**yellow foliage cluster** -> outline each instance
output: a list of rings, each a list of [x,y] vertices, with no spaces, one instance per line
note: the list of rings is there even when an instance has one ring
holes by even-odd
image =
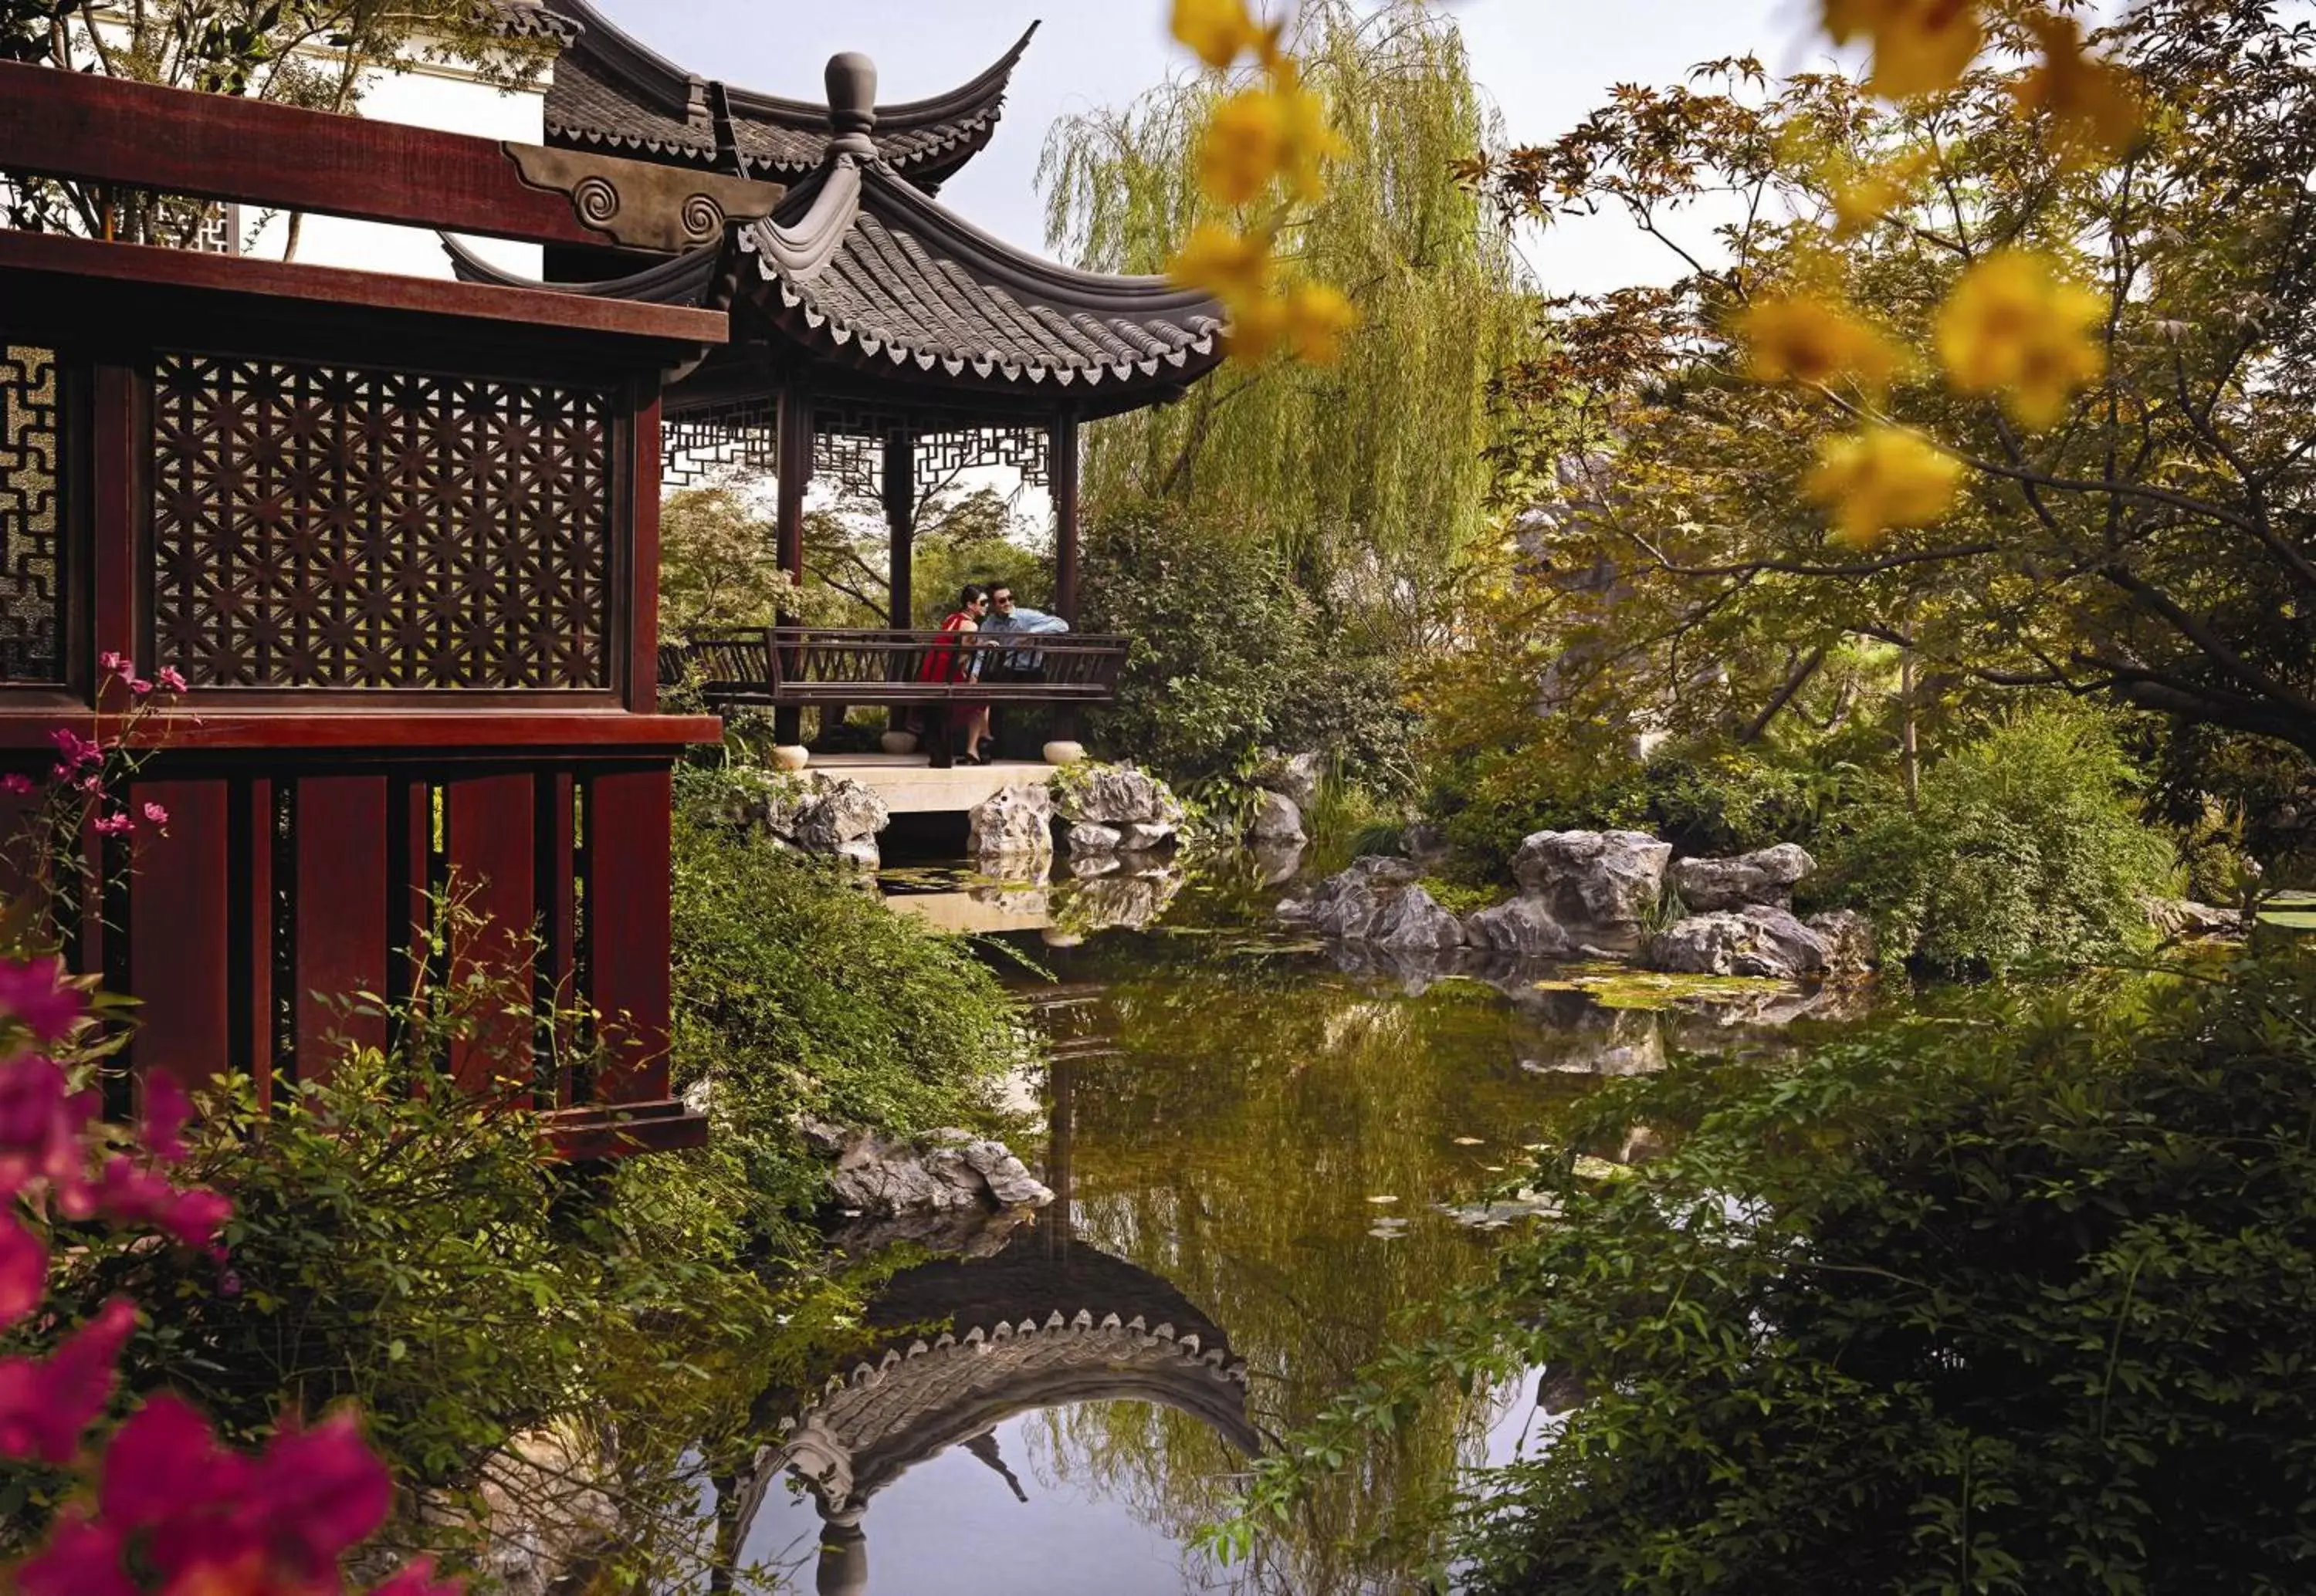
[[[1201,139],[1198,160],[1201,188],[1215,204],[1235,211],[1277,192],[1285,203],[1314,201],[1323,192],[1325,166],[1343,147],[1328,122],[1324,102],[1304,84],[1297,61],[1280,47],[1281,27],[1257,24],[1242,0],[1174,0],[1172,32],[1215,72],[1227,72],[1250,54],[1260,68],[1260,81],[1230,95],[1216,109]],[[1226,312],[1228,346],[1234,356],[1256,360],[1281,350],[1314,364],[1332,362],[1358,317],[1347,297],[1331,284],[1291,279],[1279,270],[1274,253],[1278,215],[1274,213],[1243,228],[1211,221],[1198,226],[1169,263],[1170,277],[1215,294]]]
[[[2043,255],[2013,246],[1974,261],[1950,289],[1935,319],[1935,348],[1949,381],[1960,392],[1996,395],[2017,424],[2034,430],[2057,424],[2075,393],[2102,377],[2107,365],[2099,332],[2107,301]],[[1826,440],[1804,491],[1830,510],[1838,536],[1866,542],[1893,527],[1929,525],[1950,509],[1962,474],[1959,461],[1902,428],[1873,421],[1858,433]],[[1756,301],[1740,315],[1738,327],[1755,377],[1830,387],[1843,382],[1875,395],[1903,367],[1903,356],[1885,336],[1828,294],[1807,290]],[[2071,164],[2123,152],[2138,135],[2142,111],[2128,72],[2086,55],[2079,26],[2071,16],[2040,11],[2026,17],[2040,57],[2013,91],[2022,115],[2047,117],[2051,146]],[[1821,0],[1823,27],[1838,44],[1863,39],[1873,49],[1869,89],[1893,101],[1954,88],[1987,40],[1978,0]],[[1902,204],[1932,163],[1919,155],[1853,174],[1832,184],[1833,234],[1842,238],[1864,230]]]

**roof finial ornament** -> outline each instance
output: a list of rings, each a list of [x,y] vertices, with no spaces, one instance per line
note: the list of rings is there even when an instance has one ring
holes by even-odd
[[[877,150],[869,135],[876,122],[877,68],[866,54],[847,51],[830,58],[824,75],[830,129],[835,136],[831,149],[871,157]]]

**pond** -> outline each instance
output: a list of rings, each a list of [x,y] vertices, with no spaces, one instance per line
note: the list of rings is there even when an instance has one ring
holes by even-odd
[[[1226,1568],[1198,1548],[1196,1529],[1220,1517],[1252,1450],[1302,1422],[1385,1345],[1393,1329],[1488,1267],[1492,1229],[1529,1219],[1476,1201],[1519,1165],[1558,1104],[1610,1076],[1659,1067],[1670,1049],[1778,1047],[1836,1006],[1783,989],[1725,991],[1716,1004],[1652,1008],[1631,991],[1537,970],[1445,977],[1420,968],[1373,967],[1267,926],[1276,891],[1251,874],[1027,889],[906,871],[887,882],[896,900],[981,895],[1011,946],[1051,973],[1048,981],[1006,962],[1051,1037],[1054,1063],[1034,1104],[1044,1144],[1019,1147],[1059,1193],[1051,1209],[945,1238],[956,1255],[903,1269],[873,1304],[881,1346],[828,1388],[797,1397],[777,1473],[738,1487],[741,1563],[784,1566],[819,1592],[958,1596],[1171,1596],[1183,1592],[1333,1593],[1409,1589],[1421,1485],[1450,1459],[1505,1459],[1538,1417],[1534,1388],[1489,1391],[1424,1415],[1392,1453],[1349,1469],[1296,1530]]]

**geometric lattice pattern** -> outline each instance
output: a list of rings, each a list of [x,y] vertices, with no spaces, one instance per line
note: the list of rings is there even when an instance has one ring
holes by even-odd
[[[727,476],[771,475],[777,469],[776,411],[765,403],[745,401],[664,421],[662,433],[663,485],[687,488]]]
[[[155,385],[153,459],[155,663],[176,666],[196,687],[489,690],[601,688],[609,686],[610,516],[610,398],[603,391],[491,379],[173,353],[158,357]]]
[[[58,384],[54,352],[47,350],[12,345],[0,347],[0,680],[53,684],[61,681],[60,503]]]
[[[1010,467],[1019,472],[1023,483],[1042,486],[1048,483],[1047,433],[1044,428],[993,426],[916,433],[913,439],[914,495],[920,501],[944,489],[966,470]],[[882,483],[883,432],[846,430],[822,430],[815,439],[815,470],[862,492],[875,493]]]

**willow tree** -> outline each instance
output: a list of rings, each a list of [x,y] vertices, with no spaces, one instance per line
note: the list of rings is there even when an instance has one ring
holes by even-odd
[[[1332,366],[1233,363],[1177,405],[1104,422],[1090,430],[1084,484],[1093,509],[1147,497],[1249,513],[1323,589],[1360,576],[1388,581],[1439,570],[1483,528],[1495,433],[1490,379],[1518,351],[1528,318],[1525,288],[1510,234],[1458,180],[1475,153],[1499,144],[1496,120],[1473,81],[1458,27],[1427,0],[1394,0],[1372,11],[1345,0],[1307,0],[1292,21],[1288,41],[1345,143],[1319,202],[1293,215],[1279,240],[1282,264],[1345,289],[1362,318]],[[1229,220],[1200,190],[1198,138],[1216,102],[1242,85],[1238,78],[1180,75],[1126,107],[1063,118],[1050,131],[1040,165],[1050,245],[1091,270],[1155,273],[1201,220]]]

